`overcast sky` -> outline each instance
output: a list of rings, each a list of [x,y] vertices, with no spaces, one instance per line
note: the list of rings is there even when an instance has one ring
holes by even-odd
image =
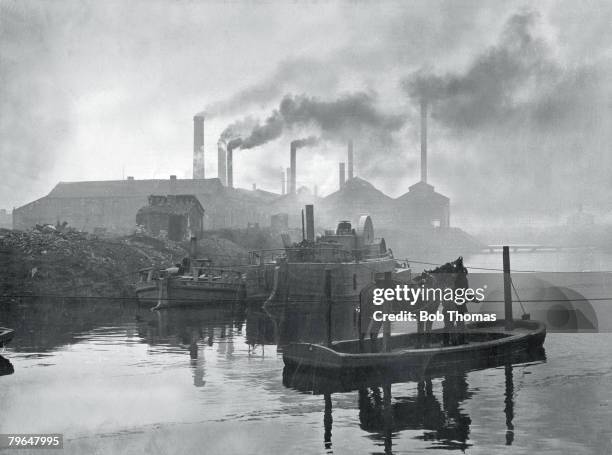
[[[402,118],[387,131],[370,117],[365,127],[355,115],[340,133],[314,118],[288,124],[279,137],[256,148],[235,151],[235,184],[280,191],[280,169],[289,166],[289,141],[312,134],[324,138],[315,148],[299,151],[298,185],[318,186],[323,195],[337,189],[337,162],[345,159],[345,137],[355,135],[357,173],[393,197],[403,194],[419,177],[418,97],[431,96],[429,181],[450,198],[456,220],[515,212],[553,216],[581,204],[604,216],[612,210],[612,2],[606,1],[396,1],[369,2],[313,1],[278,2],[238,1],[0,1],[0,208],[18,206],[47,194],[58,181],[120,179],[131,174],[137,179],[191,176],[193,114],[206,110],[206,177],[216,177],[216,142],[222,132],[231,124],[264,124],[285,96],[328,104],[357,97],[382,118]]]

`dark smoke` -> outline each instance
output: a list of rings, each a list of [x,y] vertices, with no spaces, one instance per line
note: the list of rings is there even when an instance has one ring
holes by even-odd
[[[249,149],[264,144],[281,136],[284,128],[284,122],[281,115],[276,110],[270,115],[263,124],[257,123],[243,142],[242,149]]]
[[[319,142],[319,138],[315,136],[309,136],[309,137],[291,141],[291,147],[296,147],[294,148],[299,149],[305,147],[311,147],[316,146]]]
[[[344,96],[334,101],[322,101],[316,98],[303,95],[299,96],[285,96],[280,105],[280,112],[287,125],[307,125],[312,122],[319,126],[323,131],[334,135],[344,132],[356,131],[364,127],[387,132],[398,131],[403,125],[405,120],[403,116],[388,114],[379,111],[375,104],[375,98],[369,94],[361,92]]]
[[[231,140],[230,140],[227,145],[227,151],[230,152],[237,148],[241,146],[243,142],[241,138],[236,138]]]
[[[609,149],[610,133],[609,77],[610,62],[602,61],[586,64],[578,62],[564,63],[551,44],[539,37],[539,14],[522,12],[509,18],[496,44],[487,48],[468,63],[464,70],[446,74],[423,71],[416,72],[403,81],[403,87],[417,106],[424,99],[430,102],[434,129],[438,125],[445,127],[432,136],[442,138],[456,151],[466,150],[470,153],[447,153],[433,145],[431,157],[433,179],[449,182],[449,176],[458,175],[462,180],[450,184],[459,189],[452,199],[457,211],[496,214],[503,218],[508,213],[536,213],[540,216],[557,216],[582,204],[610,209]],[[474,198],[480,194],[487,194],[487,198]]]
[[[318,90],[322,87],[329,89],[336,86],[339,77],[318,59],[312,58],[300,57],[281,61],[269,76],[221,101],[209,104],[199,115],[213,116],[224,115],[230,115],[241,112],[250,107],[262,107],[274,102],[284,93],[295,89]]]
[[[401,115],[388,114],[380,111],[376,106],[376,98],[369,94],[360,92],[340,97],[333,101],[322,101],[316,98],[303,95],[297,96],[286,95],[282,100],[278,109],[273,111],[263,124],[257,122],[243,142],[242,148],[252,148],[264,144],[281,136],[285,130],[294,127],[302,127],[315,126],[321,129],[325,138],[335,140],[345,140],[365,130],[374,131],[377,135],[389,137],[392,133],[400,129],[405,124],[405,117]],[[237,125],[244,125],[244,119],[229,126],[223,134],[233,135]]]
[[[433,105],[433,116],[447,126],[454,128],[477,128],[482,125],[507,121],[514,114],[523,107],[525,95],[530,96],[529,87],[535,88],[546,85],[558,72],[558,68],[549,56],[551,51],[544,41],[534,35],[533,30],[539,18],[537,13],[530,12],[513,15],[508,21],[497,45],[491,47],[475,59],[463,74],[438,75],[422,70],[415,73],[403,81],[402,85],[414,101],[427,100]]]
[[[239,137],[244,137],[250,134],[250,133],[257,124],[258,126],[258,120],[254,119],[254,118],[250,116],[235,122],[227,126],[221,134],[220,139],[227,142],[234,138]]]

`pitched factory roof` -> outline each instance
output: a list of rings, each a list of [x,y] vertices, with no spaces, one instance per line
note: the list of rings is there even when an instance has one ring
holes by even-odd
[[[218,178],[200,180],[184,179],[176,179],[173,191],[170,190],[170,179],[130,180],[95,181],[75,182],[60,182],[53,188],[47,197],[58,198],[104,197],[146,197],[151,194],[168,194],[172,192],[179,194],[211,194],[219,191],[223,188]]]

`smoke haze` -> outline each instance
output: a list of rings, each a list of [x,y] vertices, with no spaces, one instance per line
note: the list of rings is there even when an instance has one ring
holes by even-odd
[[[206,111],[205,143],[207,176],[216,176],[216,142],[221,136],[227,142],[239,137],[254,151],[242,154],[234,177],[235,185],[280,191],[278,177],[268,170],[286,166],[288,143],[295,138],[318,136],[322,141],[300,163],[300,184],[318,185],[322,195],[337,187],[337,161],[344,160],[348,136],[355,140],[356,173],[393,197],[400,196],[418,179],[419,150],[418,99],[426,96],[432,105],[429,126],[429,182],[450,198],[454,222],[488,223],[492,218],[556,216],[575,210],[577,205],[609,219],[612,212],[611,144],[612,4],[603,0],[577,4],[572,1],[424,1],[342,2],[172,2],[163,0],[123,2],[72,1],[50,2],[0,1],[0,155],[5,166],[0,167],[0,207],[20,206],[48,193],[58,181],[117,179],[129,174],[141,178],[190,177],[194,112]]]

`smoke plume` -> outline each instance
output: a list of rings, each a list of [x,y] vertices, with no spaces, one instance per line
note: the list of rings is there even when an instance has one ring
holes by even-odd
[[[241,138],[234,138],[227,143],[227,151],[230,152],[237,148],[241,146],[243,142]]]
[[[240,112],[244,112],[245,108],[253,106],[259,107],[268,105],[278,99],[282,94],[292,90],[320,90],[321,86],[329,89],[336,86],[338,77],[333,71],[324,70],[325,66],[318,59],[302,57],[285,60],[279,63],[273,72],[265,78],[223,100],[209,104],[199,115],[215,116],[230,115]]]
[[[263,123],[257,122],[244,139],[241,148],[246,149],[256,147],[278,138],[282,135],[285,130],[295,127],[305,127],[314,126],[320,129],[325,139],[339,140],[343,141],[364,131],[372,131],[381,136],[389,136],[394,132],[399,130],[405,124],[405,116],[385,113],[376,107],[376,98],[372,95],[361,92],[352,94],[343,96],[333,101],[322,101],[317,98],[304,95],[296,96],[286,95],[281,101],[278,109],[274,111]],[[242,120],[231,125],[223,133],[227,135],[235,135],[238,125],[243,126],[246,122]]]
[[[319,142],[319,138],[315,136],[309,136],[309,137],[291,141],[291,146],[297,148],[295,149],[299,149],[305,147],[311,147],[316,146]]]
[[[547,43],[536,35],[535,30],[539,17],[537,13],[527,12],[514,15],[508,20],[497,45],[491,47],[481,54],[471,63],[463,74],[453,74],[439,75],[423,70],[418,71],[403,81],[402,85],[412,99],[429,101],[433,106],[433,117],[451,128],[464,128],[473,129],[490,124],[497,124],[508,121],[530,101],[535,92],[542,93],[540,89],[550,83],[560,71],[550,56],[551,51]]]

